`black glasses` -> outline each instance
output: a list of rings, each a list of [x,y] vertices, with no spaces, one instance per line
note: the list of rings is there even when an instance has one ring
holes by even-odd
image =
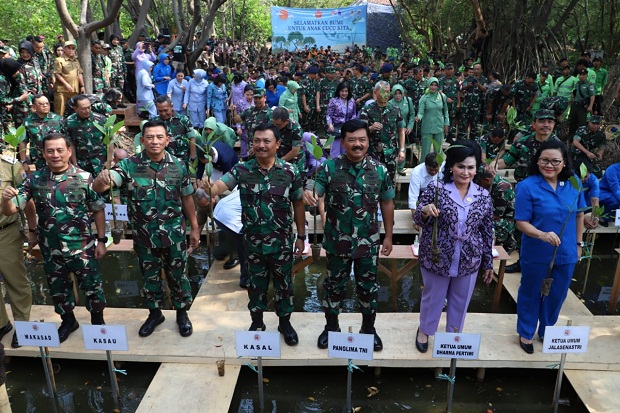
[[[545,166],[549,164],[553,165],[551,166],[556,166],[560,165],[563,161],[562,159],[555,159],[539,158],[538,163],[539,164]]]

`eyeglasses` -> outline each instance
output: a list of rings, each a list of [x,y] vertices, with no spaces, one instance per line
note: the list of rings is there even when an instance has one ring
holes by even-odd
[[[545,165],[551,164],[552,166],[556,166],[560,165],[563,161],[562,159],[555,159],[539,158],[538,163],[540,165],[547,166]]]

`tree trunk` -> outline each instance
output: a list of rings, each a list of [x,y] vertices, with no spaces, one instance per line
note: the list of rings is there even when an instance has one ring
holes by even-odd
[[[203,49],[212,30],[214,21],[216,17],[216,13],[220,6],[227,2],[224,0],[211,0],[208,7],[207,14],[203,17],[203,21],[201,31],[201,36],[195,48],[188,59],[188,66],[191,70],[194,66]],[[188,36],[193,36],[193,32],[192,30]]]
[[[141,33],[145,27],[145,24],[150,6],[152,0],[143,0],[140,6],[138,18],[134,29],[131,35],[128,40],[130,47],[134,47]]]

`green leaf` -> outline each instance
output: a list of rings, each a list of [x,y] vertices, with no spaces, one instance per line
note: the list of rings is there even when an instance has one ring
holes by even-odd
[[[584,163],[581,163],[579,172],[582,179],[586,177],[588,172],[587,168]]]
[[[318,160],[323,156],[323,149],[318,145],[316,146],[315,146],[313,151],[312,153],[314,157]]]
[[[210,162],[205,165],[205,174],[210,178],[211,178],[213,171],[213,164]]]
[[[571,176],[569,179],[569,181],[575,190],[576,189],[578,192],[580,189],[579,182],[575,176]]]
[[[314,146],[318,145],[317,144],[317,139],[316,135],[313,134],[311,137],[313,147]]]
[[[442,149],[438,141],[434,139],[431,138],[431,141],[435,151],[437,153],[441,152],[441,148]]]
[[[316,146],[309,142],[305,142],[306,148],[310,153],[314,153],[314,147]]]
[[[118,133],[120,129],[124,126],[124,121],[119,121],[121,122],[116,123],[113,127],[111,131],[111,132],[113,135]]]
[[[324,145],[324,147],[329,146],[334,142],[336,136],[330,135],[327,139]]]

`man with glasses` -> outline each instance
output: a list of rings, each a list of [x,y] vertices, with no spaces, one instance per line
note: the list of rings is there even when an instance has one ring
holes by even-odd
[[[19,157],[24,167],[25,172],[33,172],[35,168],[38,170],[42,169],[46,166],[46,162],[43,156],[43,138],[51,133],[63,133],[63,121],[61,117],[51,111],[50,104],[48,98],[42,94],[33,96],[32,103],[33,112],[24,120],[24,125],[26,129],[26,137],[19,145]],[[26,149],[30,143],[29,156],[28,160]]]

